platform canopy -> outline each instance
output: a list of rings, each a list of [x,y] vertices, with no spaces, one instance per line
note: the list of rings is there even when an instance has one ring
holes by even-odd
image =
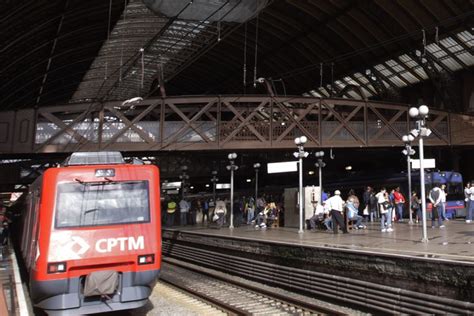
[[[257,1],[254,14],[244,11],[240,12],[242,1],[226,0],[213,1],[69,0],[18,0],[0,2],[0,111],[81,102],[112,100],[124,100],[135,97],[157,96],[166,92],[158,86],[163,81],[168,95],[267,93],[270,86],[277,95],[335,96],[359,99],[397,100],[401,89],[429,80],[439,89],[455,85],[454,74],[464,71],[471,72],[474,63],[472,49],[474,40],[471,30],[474,11],[472,1],[461,0],[403,1],[381,0],[281,0]],[[257,78],[266,78],[269,85],[254,83]],[[459,111],[454,101],[445,106]],[[196,7],[207,2],[214,4],[203,9]],[[167,11],[161,14],[158,4],[163,4]],[[449,98],[450,89],[446,90],[440,97]],[[200,12],[195,19],[192,12]]]

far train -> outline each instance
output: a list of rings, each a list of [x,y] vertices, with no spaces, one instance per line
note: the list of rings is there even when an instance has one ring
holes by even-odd
[[[29,286],[32,303],[35,307],[53,315],[70,315],[87,314],[137,308],[146,304],[159,275],[161,267],[160,178],[157,166],[126,164],[119,152],[108,152],[88,153],[73,153],[63,166],[49,169],[30,186],[26,211],[23,215],[21,246],[21,251],[29,277]]]

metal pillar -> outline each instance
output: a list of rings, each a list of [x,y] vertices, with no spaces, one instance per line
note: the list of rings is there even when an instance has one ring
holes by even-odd
[[[419,148],[420,154],[419,152],[420,164],[420,182],[421,192],[422,214],[422,242],[426,243],[429,241],[427,235],[427,229],[426,206],[425,185],[424,164],[424,156],[423,141],[423,137],[419,137]]]

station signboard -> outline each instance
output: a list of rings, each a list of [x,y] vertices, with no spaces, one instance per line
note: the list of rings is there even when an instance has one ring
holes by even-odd
[[[269,174],[276,173],[297,172],[297,166],[298,162],[296,161],[291,161],[287,162],[267,163],[267,173]]]
[[[425,159],[423,160],[424,162],[423,167],[426,169],[434,169],[436,166],[435,159]],[[412,169],[420,169],[420,160],[418,159],[411,159],[411,164]]]

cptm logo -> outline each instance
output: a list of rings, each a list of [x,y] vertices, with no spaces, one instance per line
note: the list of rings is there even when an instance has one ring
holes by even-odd
[[[95,250],[100,253],[104,253],[111,252],[118,249],[121,251],[125,251],[140,250],[144,249],[144,236],[138,236],[137,238],[133,237],[125,237],[101,239],[98,240],[95,245]]]

